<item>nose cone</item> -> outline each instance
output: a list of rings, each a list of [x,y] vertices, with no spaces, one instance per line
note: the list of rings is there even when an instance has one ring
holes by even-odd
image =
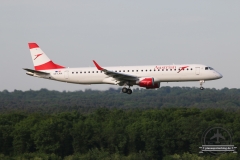
[[[222,74],[221,74],[217,72],[216,71],[216,75],[218,79],[222,78],[223,77]]]

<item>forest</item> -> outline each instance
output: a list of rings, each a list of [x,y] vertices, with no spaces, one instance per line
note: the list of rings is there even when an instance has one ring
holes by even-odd
[[[157,90],[134,89],[132,95],[122,94],[120,89],[110,89],[105,91],[91,90],[90,89],[83,91],[68,92],[50,91],[46,89],[42,89],[37,91],[32,90],[26,91],[15,90],[12,92],[5,90],[0,93],[0,112],[2,113],[8,111],[19,110],[29,112],[53,113],[66,111],[91,112],[100,107],[124,109],[135,109],[133,108],[142,109],[156,108],[158,109],[176,107],[195,107],[200,109],[213,108],[221,108],[227,111],[234,111],[239,109],[240,105],[240,89],[231,89],[225,88],[220,90],[207,88],[203,91],[199,90],[199,88],[182,87],[162,87]]]
[[[206,89],[201,92],[198,88],[178,87],[164,87],[158,90],[134,90],[132,95],[121,94],[119,90],[110,89],[106,91],[95,91],[91,90],[71,92],[48,91],[47,89],[42,89],[38,91],[20,91],[16,90],[12,92],[5,90],[0,93],[0,160],[26,160],[30,159],[63,160],[91,159],[128,160],[150,159],[177,160],[235,160],[240,159],[239,155],[240,151],[240,118],[239,101],[240,89],[231,89],[225,88],[220,90],[212,89]],[[199,148],[202,144],[201,139],[203,133],[207,128],[217,125],[227,128],[231,132],[234,145],[238,153],[227,153],[216,155],[207,153],[199,154]]]

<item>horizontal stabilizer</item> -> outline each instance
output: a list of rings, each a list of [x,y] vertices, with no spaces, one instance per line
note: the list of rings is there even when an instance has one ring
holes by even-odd
[[[34,73],[44,74],[48,75],[49,73],[35,70],[31,69],[23,68],[25,70],[29,72]]]

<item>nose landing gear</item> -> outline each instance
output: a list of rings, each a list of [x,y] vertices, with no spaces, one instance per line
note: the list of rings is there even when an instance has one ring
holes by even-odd
[[[131,90],[129,86],[129,88],[123,87],[122,90],[123,93],[132,94],[132,90]]]
[[[205,81],[204,80],[200,80],[200,90],[204,90],[204,87],[202,87],[203,83],[205,83]]]

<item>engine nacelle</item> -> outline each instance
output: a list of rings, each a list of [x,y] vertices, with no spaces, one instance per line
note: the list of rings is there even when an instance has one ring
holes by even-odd
[[[160,86],[160,82],[156,82],[155,84],[154,79],[155,78],[150,77],[144,78],[138,79],[140,80],[135,83],[141,87],[146,87],[146,89],[150,89],[159,88]]]
[[[146,89],[151,89],[160,88],[160,82],[156,82],[155,81],[154,86],[150,87],[146,87]]]

